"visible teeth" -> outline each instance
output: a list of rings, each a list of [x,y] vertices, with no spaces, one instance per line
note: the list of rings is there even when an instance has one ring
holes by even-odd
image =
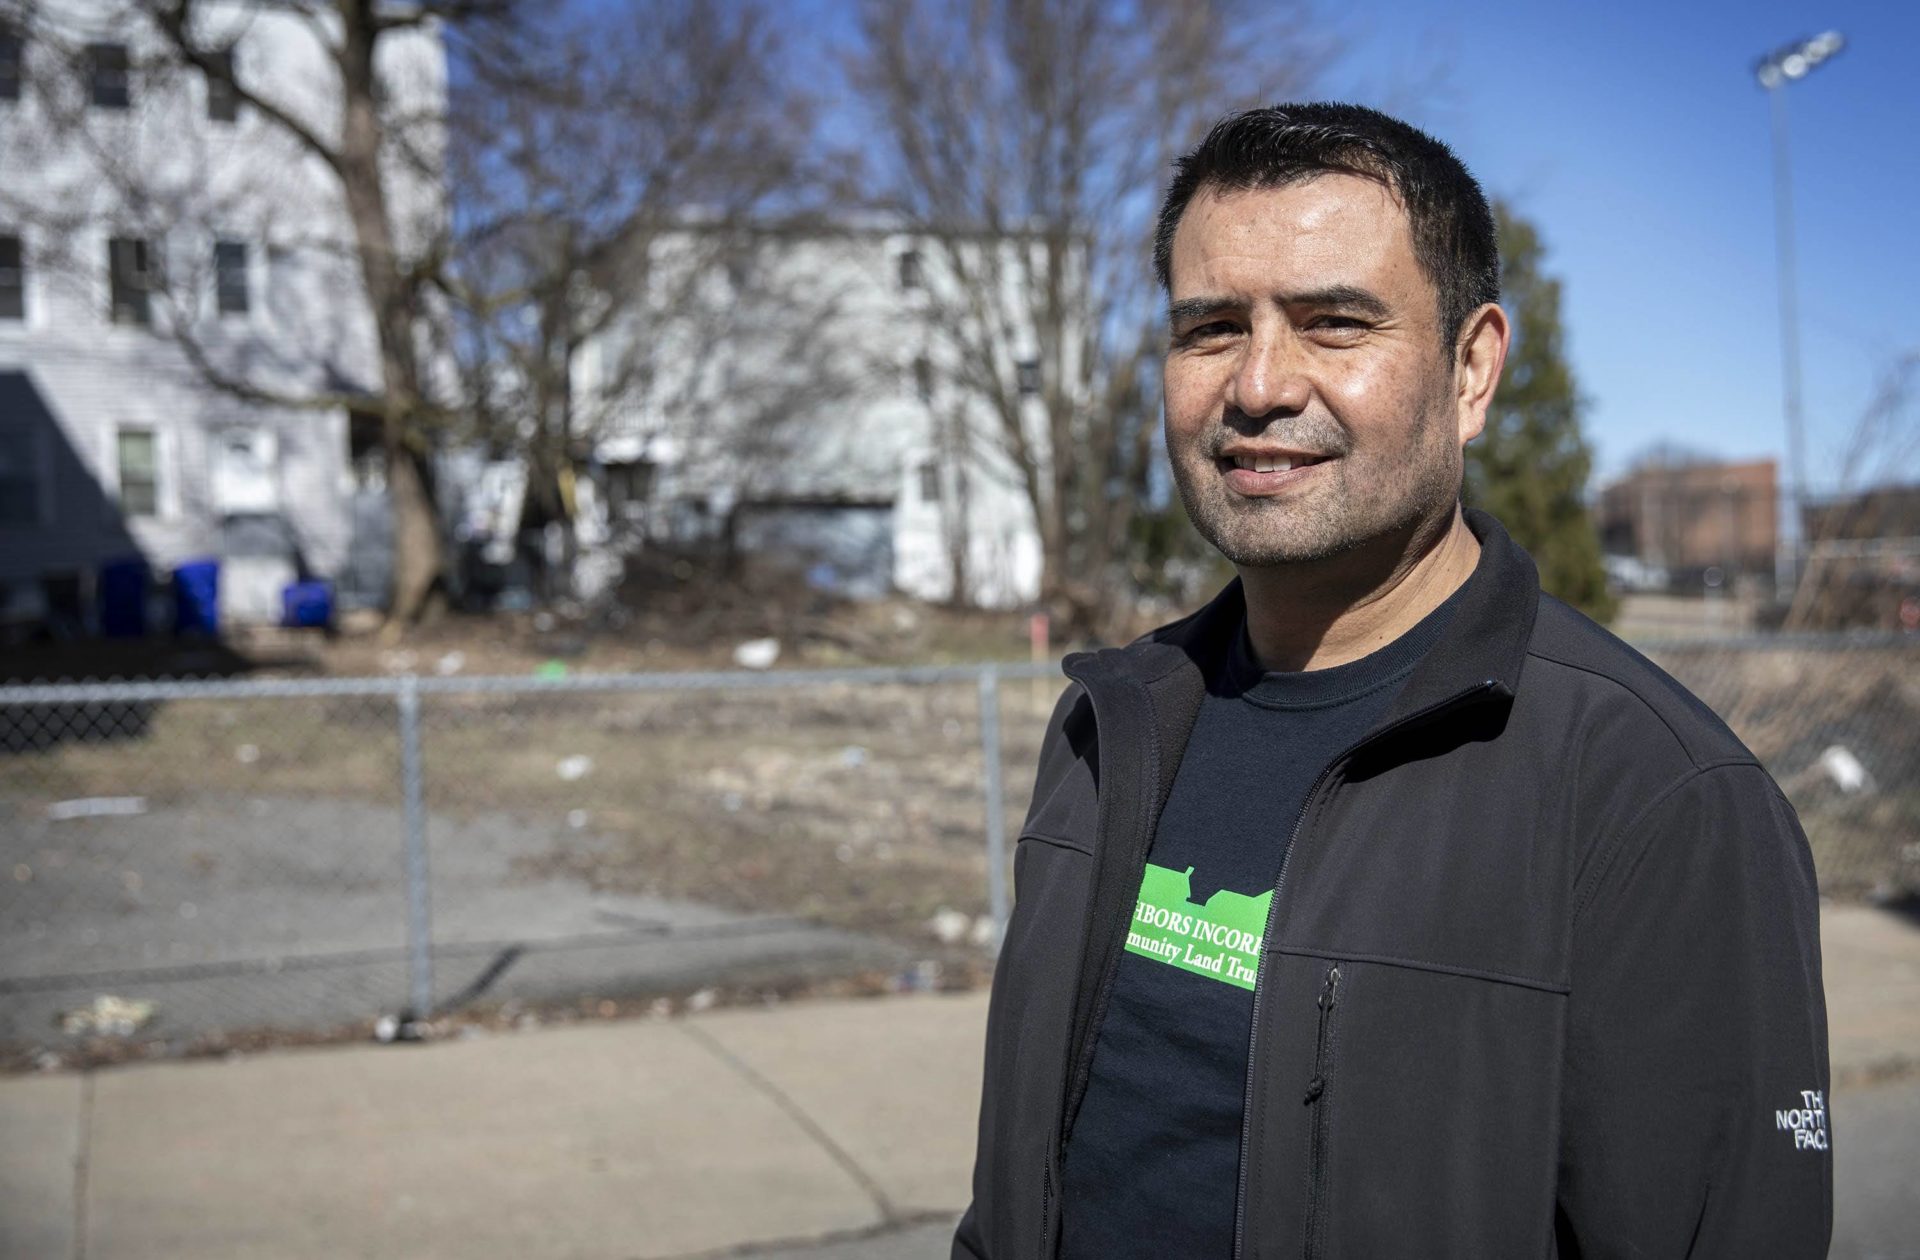
[[[1291,470],[1295,465],[1293,460],[1286,458],[1236,456],[1235,461],[1236,467],[1261,472],[1282,472]]]

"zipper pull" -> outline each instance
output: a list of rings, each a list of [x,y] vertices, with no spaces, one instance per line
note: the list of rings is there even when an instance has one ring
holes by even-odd
[[[1315,1059],[1316,1075],[1309,1081],[1303,1101],[1303,1105],[1313,1105],[1325,1091],[1325,1080],[1321,1070],[1326,1047],[1327,1027],[1331,1011],[1335,1005],[1340,974],[1337,963],[1329,968],[1323,989],[1316,1003],[1319,1014]]]

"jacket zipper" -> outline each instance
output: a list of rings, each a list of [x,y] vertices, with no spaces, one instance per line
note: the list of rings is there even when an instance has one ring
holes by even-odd
[[[1329,1137],[1330,1115],[1326,1095],[1333,1066],[1330,1034],[1340,975],[1338,963],[1328,968],[1322,993],[1317,1003],[1319,1014],[1313,1075],[1306,1088],[1304,1104],[1315,1108],[1309,1150],[1308,1206],[1305,1253],[1307,1260],[1312,1260],[1323,1253],[1326,1216],[1327,1179],[1325,1169]]]
[[[1263,957],[1257,960],[1248,1048],[1248,1058],[1243,1097],[1243,1115],[1237,1181],[1233,1257],[1238,1260],[1244,1255],[1245,1223],[1251,1141],[1251,1125],[1247,1118],[1253,1114],[1254,1058],[1267,969]],[[1325,766],[1308,791],[1284,852],[1262,935],[1262,946],[1272,938],[1292,856],[1315,797],[1336,766],[1346,758],[1345,754]]]
[[[1047,1241],[1051,1224],[1052,1190],[1051,1169],[1052,1159],[1049,1155],[1043,1159],[1042,1216],[1040,1242],[1036,1255],[1043,1257],[1047,1254]]]
[[[1292,857],[1317,796],[1332,773],[1363,748],[1392,734],[1412,727],[1443,711],[1476,697],[1498,692],[1503,684],[1491,678],[1410,714],[1361,740],[1330,761],[1311,785],[1289,838],[1270,902],[1262,937],[1263,946],[1273,938]],[[1244,1257],[1252,1116],[1258,1031],[1267,970],[1263,958],[1257,963],[1248,1046],[1236,1197],[1233,1252],[1234,1260]]]
[[[1089,1027],[1080,1055],[1068,1057],[1059,1110],[1052,1128],[1051,1149],[1043,1160],[1041,1232],[1038,1256],[1046,1258],[1051,1231],[1054,1191],[1052,1176],[1053,1165],[1064,1157],[1066,1114],[1082,1069],[1089,1064],[1095,1049],[1094,1031]],[[1070,664],[1065,671],[1068,677],[1083,687],[1094,706],[1097,727],[1100,707],[1094,683]],[[1098,927],[1090,907],[1081,942],[1080,970],[1085,970],[1091,944]],[[1108,979],[1104,974],[1096,984],[1091,1018],[1095,1024],[1102,1005],[1100,999]],[[1152,760],[1158,756],[1157,737],[1148,726],[1150,760],[1146,771],[1149,776],[1155,774]],[[1108,961],[1106,971],[1117,965],[1117,951]],[[1108,778],[1103,764],[1101,778]],[[1070,1028],[1069,1045],[1073,1040]]]

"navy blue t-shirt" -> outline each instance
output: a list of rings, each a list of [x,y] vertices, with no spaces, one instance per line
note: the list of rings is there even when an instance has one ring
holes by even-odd
[[[1231,1255],[1253,990],[1268,905],[1305,798],[1323,770],[1378,722],[1414,667],[1438,636],[1457,601],[1457,593],[1409,632],[1359,661],[1309,672],[1262,673],[1242,630],[1233,652],[1212,677],[1156,832],[1096,1044],[1090,1080],[1064,1155],[1062,1256],[1067,1260],[1122,1260],[1126,1257],[1225,1257]]]

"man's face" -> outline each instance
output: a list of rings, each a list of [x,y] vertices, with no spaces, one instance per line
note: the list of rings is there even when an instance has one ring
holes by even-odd
[[[1176,483],[1198,530],[1238,567],[1262,567],[1324,559],[1377,543],[1404,548],[1451,518],[1460,483],[1463,443],[1478,430],[1479,418],[1458,405],[1451,347],[1442,350],[1435,288],[1416,262],[1408,219],[1393,195],[1377,181],[1332,173],[1282,188],[1224,192],[1202,187],[1177,224],[1170,260],[1171,339],[1164,372],[1166,438]]]

